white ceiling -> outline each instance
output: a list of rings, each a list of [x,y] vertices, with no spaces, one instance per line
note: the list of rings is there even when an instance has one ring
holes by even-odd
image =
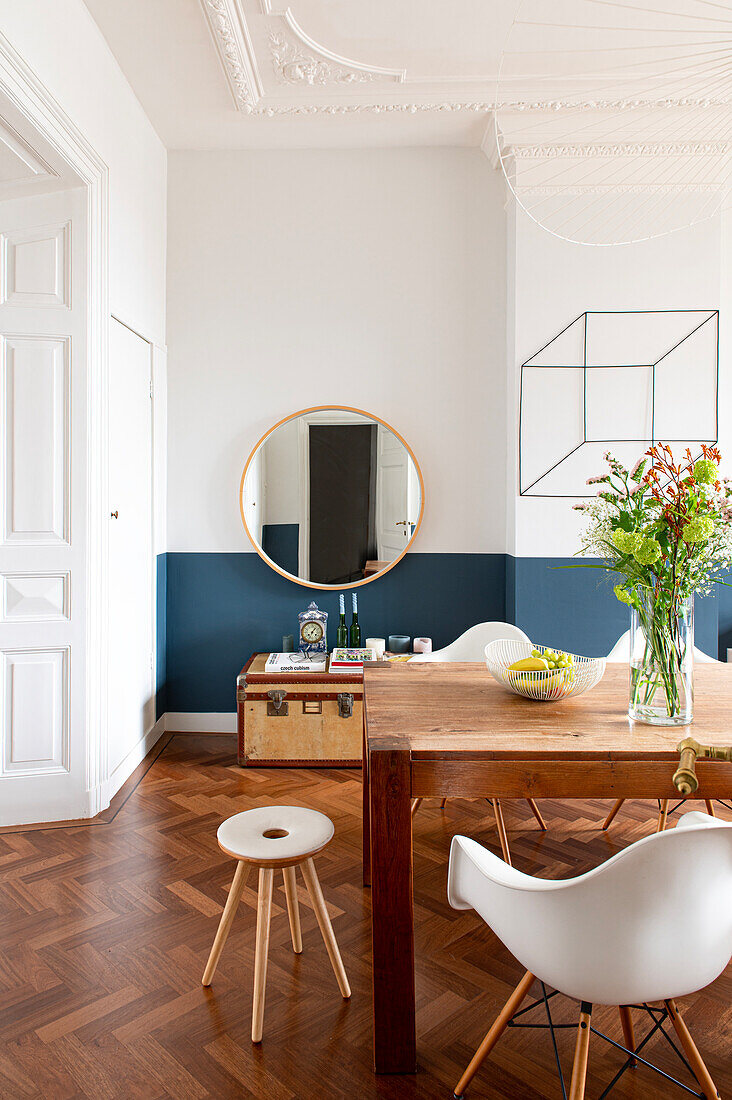
[[[502,47],[513,19],[515,0],[453,0],[450,4],[421,0],[294,0],[291,6],[272,0],[86,0],[87,6],[167,148],[326,147],[429,145],[480,145],[495,95],[496,77]]]

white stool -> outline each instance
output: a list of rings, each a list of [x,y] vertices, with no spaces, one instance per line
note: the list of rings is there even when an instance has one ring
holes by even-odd
[[[260,1042],[262,1037],[269,935],[274,869],[282,868],[293,948],[296,954],[303,952],[294,868],[300,867],[342,996],[348,1000],[351,991],[328,914],[312,857],[326,848],[334,836],[334,826],[326,815],[310,809],[287,806],[270,806],[244,811],[225,820],[218,829],[217,840],[222,850],[238,861],[231,887],[202,980],[204,986],[210,985],[252,865],[259,867],[252,1031],[252,1042]]]

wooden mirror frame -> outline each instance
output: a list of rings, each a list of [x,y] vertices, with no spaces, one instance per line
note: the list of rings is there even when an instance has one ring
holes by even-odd
[[[320,405],[299,410],[280,420],[261,437],[251,451],[244,467],[240,482],[239,497],[240,514],[245,531],[257,553],[264,562],[283,577],[305,588],[327,591],[336,591],[360,587],[379,579],[392,569],[407,553],[418,533],[423,519],[425,500],[424,480],[421,469],[412,449],[400,433],[395,430],[388,422],[362,409],[340,405]],[[399,440],[405,448],[414,465],[420,485],[420,510],[413,532],[402,552],[382,570],[367,578],[345,584],[330,585],[307,581],[293,575],[283,569],[267,555],[254,537],[246,522],[243,497],[246,478],[250,465],[259,449],[279,427],[306,414],[331,411],[350,412],[367,418],[383,426]]]

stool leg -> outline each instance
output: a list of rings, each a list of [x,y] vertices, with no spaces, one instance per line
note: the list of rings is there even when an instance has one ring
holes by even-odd
[[[619,1014],[626,1048],[631,1051],[635,1051],[636,1043],[634,1033],[634,1029],[630,1007],[628,1006],[619,1006]],[[637,1066],[637,1061],[634,1057],[631,1061],[631,1066]]]
[[[569,1100],[583,1100],[585,1093],[585,1086],[589,1048],[592,1005],[583,1002],[581,1006],[580,1020],[577,1032],[572,1075],[569,1094]]]
[[[713,817],[716,817],[715,809],[712,801],[708,799],[705,799],[705,804],[708,814]]]
[[[706,1100],[718,1100],[719,1093],[699,1052],[673,1000],[668,1000],[665,1004],[678,1038],[691,1067],[694,1075],[701,1088]]]
[[[440,809],[444,809],[447,801],[447,798],[443,798],[441,801]]]
[[[508,865],[512,865],[506,830],[500,800],[496,799],[491,800],[495,816],[498,832],[504,860]]]
[[[252,1031],[252,1042],[259,1043],[262,1038],[270,923],[273,880],[273,869],[260,867],[258,897],[253,1002]]]
[[[530,798],[527,801],[538,823],[541,830],[547,831],[547,827],[537,804],[534,799]]]
[[[666,828],[669,805],[669,799],[662,799],[660,803],[659,814],[656,832],[659,833],[664,832]]]
[[[423,799],[420,797],[416,798],[412,801],[411,810],[411,817],[414,817]]]
[[[202,979],[202,983],[205,987],[210,985],[222,951],[230,930],[249,872],[249,864],[239,860],[227,899]]]
[[[299,909],[296,887],[295,868],[292,866],[283,868],[283,875],[293,949],[296,954],[300,954],[302,950],[302,942]]]
[[[602,826],[602,830],[607,830],[614,819],[614,818],[622,806],[625,800],[624,798],[618,798],[614,804],[610,812],[606,818]]]
[[[314,909],[315,913],[332,966],[342,995],[345,1000],[351,997],[351,991],[327,910],[314,864],[312,859],[308,859],[300,866]]]

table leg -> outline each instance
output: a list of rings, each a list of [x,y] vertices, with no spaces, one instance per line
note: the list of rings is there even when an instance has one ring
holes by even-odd
[[[362,868],[363,886],[368,888],[371,884],[371,849],[370,826],[370,800],[369,781],[368,752],[366,740],[366,732],[364,723],[362,747],[362,799],[363,803],[362,820]]]
[[[371,751],[369,757],[370,810],[371,834],[374,1050],[374,1068],[377,1073],[415,1073],[416,1067],[415,1003],[411,804],[410,752],[385,746]]]

